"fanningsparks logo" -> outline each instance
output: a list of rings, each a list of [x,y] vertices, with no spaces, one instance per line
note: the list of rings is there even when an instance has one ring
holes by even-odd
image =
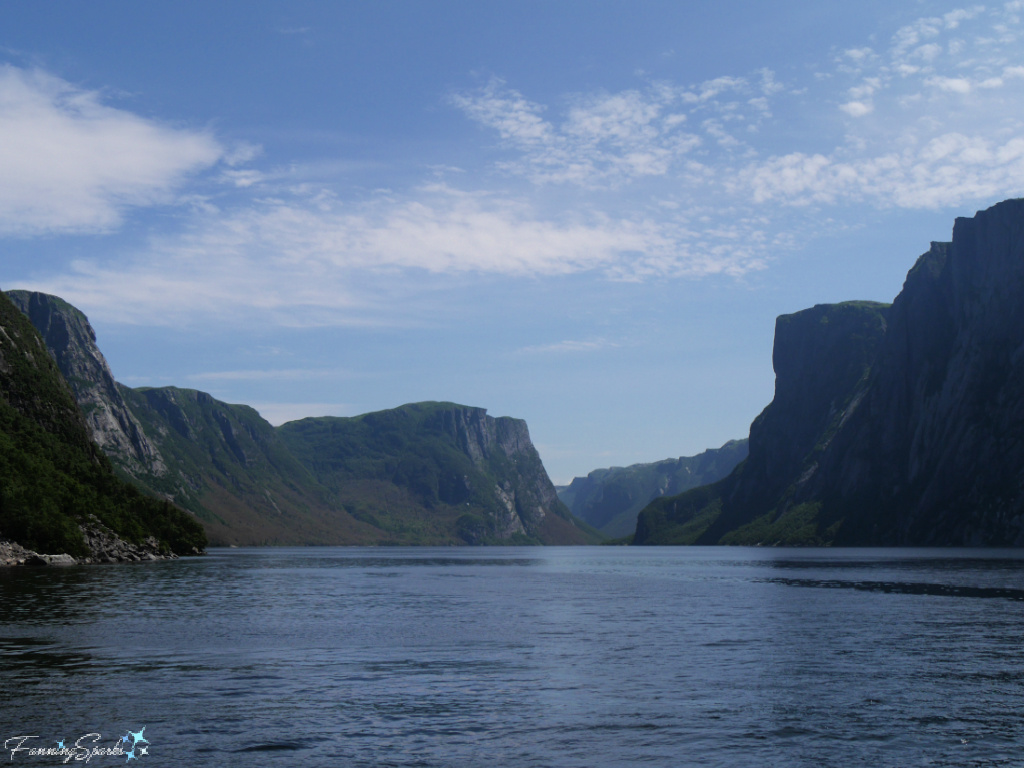
[[[130,731],[106,747],[101,744],[101,733],[88,733],[78,738],[74,743],[68,744],[65,739],[54,740],[55,746],[45,746],[37,740],[42,737],[31,735],[17,736],[9,738],[4,742],[4,750],[10,752],[10,761],[14,761],[16,756],[41,757],[56,757],[66,764],[72,760],[89,762],[95,757],[124,757],[126,762],[139,759],[149,754],[149,740],[144,737],[145,726],[136,732]]]

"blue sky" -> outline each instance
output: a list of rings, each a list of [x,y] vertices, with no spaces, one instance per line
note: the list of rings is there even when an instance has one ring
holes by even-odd
[[[894,298],[916,256],[950,235],[953,219],[1022,193],[1024,175],[1024,1],[968,5],[938,2],[363,2],[5,3],[0,8],[0,286],[54,292],[87,312],[117,379],[132,386],[179,385],[257,407],[273,424],[310,415],[353,415],[421,400],[451,400],[526,419],[552,479],[561,483],[596,468],[691,454],[741,436],[773,395],[772,344],[775,316],[823,302]]]

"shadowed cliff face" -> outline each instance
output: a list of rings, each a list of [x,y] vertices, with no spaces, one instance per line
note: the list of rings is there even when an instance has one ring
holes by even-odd
[[[558,490],[559,496],[573,514],[609,537],[617,538],[629,536],[635,531],[638,512],[653,499],[665,496],[673,496],[689,489],[714,482],[728,475],[747,455],[747,439],[730,441],[718,449],[710,449],[692,457],[682,457],[656,462],[594,470],[585,477],[575,477],[570,485]]]
[[[651,505],[640,516],[636,538],[639,543],[802,543],[934,545],[1024,545],[1024,289],[1024,201],[1012,199],[955,224],[952,243],[935,243],[916,263],[889,311],[859,303],[816,308],[778,319],[774,358],[777,377],[775,399],[750,428],[750,457],[728,478],[715,485]],[[848,319],[832,323],[838,308]],[[818,327],[823,312],[830,319],[826,328]]]
[[[773,366],[776,373],[776,391],[774,400],[750,426],[750,453],[745,470],[747,488],[737,489],[750,500],[779,498],[796,476],[805,470],[805,464],[815,449],[821,450],[841,424],[859,405],[860,391],[866,381],[885,334],[888,306],[869,302],[849,302],[835,305],[822,305],[777,319],[773,355]]]
[[[937,244],[916,263],[892,309],[891,324],[863,414],[857,414],[822,464],[823,474],[801,496],[825,499],[849,520],[836,539],[929,544],[1024,545],[1024,245],[1024,200],[1012,200],[955,223],[952,244]],[[850,511],[853,503],[876,510],[875,514],[853,516]]]

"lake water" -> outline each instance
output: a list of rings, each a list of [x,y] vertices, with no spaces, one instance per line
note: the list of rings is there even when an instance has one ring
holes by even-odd
[[[207,557],[141,565],[1,570],[0,581],[0,732],[6,765],[62,765],[61,755],[31,755],[28,747],[105,746],[145,727],[133,756],[94,754],[87,765],[214,766],[744,766],[1024,766],[1024,552],[965,550],[854,550],[594,547],[590,548],[302,549],[213,550]]]

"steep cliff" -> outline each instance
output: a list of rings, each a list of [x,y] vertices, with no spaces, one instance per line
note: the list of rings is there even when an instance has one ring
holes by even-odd
[[[287,423],[278,430],[291,450],[335,496],[340,504],[355,518],[373,525],[393,543],[527,543],[572,544],[592,541],[598,538],[578,525],[557,495],[530,440],[526,423],[518,419],[489,417],[484,409],[445,403],[419,403],[351,418],[316,418]]]
[[[373,543],[378,532],[333,508],[325,491],[285,447],[272,426],[247,406],[226,404],[202,392],[172,387],[131,389],[115,382],[85,315],[62,299],[39,293],[12,291],[10,296],[44,337],[47,347],[69,383],[89,427],[90,436],[119,470],[151,495],[173,502],[201,520],[212,542],[221,545]]]
[[[57,297],[14,291],[14,298],[47,340],[50,352],[72,384],[77,403],[89,420],[91,436],[118,468],[146,491],[197,515],[214,544],[260,545],[269,544],[488,543],[576,543],[600,538],[576,525],[556,495],[521,420],[489,418],[484,410],[451,405],[421,404],[351,419],[310,419],[275,429],[248,406],[224,403],[203,392],[173,387],[131,389],[115,383],[84,314]],[[342,452],[345,460],[331,463],[326,458]]]
[[[630,535],[634,532],[639,511],[654,499],[665,496],[673,496],[692,488],[714,482],[728,475],[747,454],[747,439],[730,441],[718,449],[710,449],[694,456],[628,466],[594,470],[585,477],[575,477],[569,485],[559,490],[559,498],[566,504],[573,515],[594,527],[607,537],[618,538]]]
[[[61,553],[90,560],[136,559],[146,556],[200,552],[206,541],[202,529],[192,517],[168,504],[148,497],[116,477],[109,462],[90,440],[89,432],[71,392],[38,332],[7,296],[0,296],[0,537],[40,552]]]
[[[727,479],[673,498],[656,501],[640,514],[635,539],[639,543],[780,543],[938,545],[1024,545],[1024,304],[1024,200],[1011,200],[955,223],[952,243],[935,243],[916,263],[890,309],[860,304],[836,306],[858,309],[862,317],[852,325],[832,323],[835,308],[816,308],[778,320],[774,361],[777,376],[775,399],[750,428],[750,456]]]
[[[60,298],[42,293],[17,290],[7,292],[7,296],[29,319],[42,336],[72,392],[85,418],[92,440],[114,461],[116,466],[135,478],[144,475],[162,476],[167,468],[155,446],[147,438],[137,420],[127,407],[105,359],[97,346],[95,333],[84,314]]]
[[[892,308],[889,329],[866,400],[821,460],[819,471],[796,492],[794,502],[821,499],[836,518],[844,518],[836,542],[990,545],[1024,545],[1024,265],[1024,200],[1011,200],[969,218],[957,218],[951,243],[936,243],[914,266]]]

